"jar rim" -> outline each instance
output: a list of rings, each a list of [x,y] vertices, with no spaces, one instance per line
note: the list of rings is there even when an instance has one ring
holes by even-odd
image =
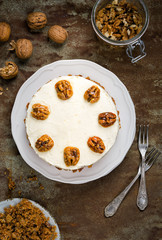
[[[128,45],[132,44],[142,37],[146,30],[147,30],[149,23],[149,14],[148,9],[146,5],[143,0],[139,0],[139,1],[143,7],[145,14],[145,22],[142,29],[139,34],[135,35],[133,38],[126,40],[118,41],[120,40],[113,40],[108,38],[103,35],[101,31],[100,31],[96,25],[95,16],[96,16],[96,12],[97,8],[101,1],[102,0],[97,0],[93,7],[91,15],[91,21],[93,28],[95,32],[98,36],[100,38],[107,43],[118,46]]]

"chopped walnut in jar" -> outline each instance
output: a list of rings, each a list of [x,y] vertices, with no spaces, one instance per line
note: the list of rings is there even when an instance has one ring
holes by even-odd
[[[115,0],[111,2],[113,3],[108,4],[103,8],[98,11],[96,18],[96,25],[97,27],[101,32],[104,36],[112,40],[119,41],[127,40],[132,38],[136,35],[139,34],[143,27],[143,21],[142,17],[137,8],[133,3],[129,3],[125,0],[117,1],[119,0]]]
[[[54,142],[51,137],[50,137],[46,134],[44,135],[43,135],[36,141],[35,146],[36,147],[38,151],[43,152],[49,151],[54,145]]]
[[[92,136],[94,137],[90,137],[87,142],[88,145],[91,150],[97,153],[103,153],[105,149],[105,146],[102,139],[96,136]]]
[[[69,146],[65,148],[64,151],[64,161],[67,167],[68,166],[75,166],[78,162],[80,158],[80,152],[78,148],[74,147],[71,147]]]
[[[104,127],[108,127],[112,125],[116,122],[116,114],[115,114],[111,112],[103,112],[105,113],[100,113],[98,117],[98,121],[100,125]]]
[[[100,90],[97,86],[93,86],[91,87],[85,92],[84,96],[85,100],[86,100],[91,103],[93,103],[97,102],[100,98]]]
[[[47,119],[49,114],[50,114],[50,112],[47,106],[39,104],[40,103],[37,103],[33,105],[32,108],[32,113],[31,111],[32,116],[38,120],[43,120]]]
[[[57,95],[60,99],[65,100],[70,99],[68,98],[72,97],[73,93],[73,90],[71,85],[69,81],[65,80],[60,80],[62,81],[58,81],[55,85],[55,87],[57,94]]]

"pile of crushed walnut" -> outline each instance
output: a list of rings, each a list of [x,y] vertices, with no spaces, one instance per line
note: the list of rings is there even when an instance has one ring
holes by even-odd
[[[125,0],[117,1],[119,0],[115,0],[110,4],[108,4],[97,13],[96,18],[96,25],[105,37],[109,38],[109,39],[121,41],[130,39],[134,37],[135,35],[139,34],[142,29],[142,17],[140,13],[138,11],[137,7],[135,6],[131,3],[129,3]]]
[[[56,230],[56,226],[51,226],[48,222],[48,218],[46,218],[43,212],[38,208],[33,205],[30,201],[26,199],[22,199],[21,202],[14,206],[10,206],[10,207],[4,209],[5,211],[4,213],[0,213],[0,239],[7,240],[11,239],[16,240],[49,240],[55,240],[57,236]]]

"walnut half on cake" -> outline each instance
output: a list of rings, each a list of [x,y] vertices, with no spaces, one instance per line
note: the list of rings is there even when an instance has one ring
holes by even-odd
[[[96,82],[81,76],[62,76],[54,79],[43,85],[34,95],[31,100],[27,110],[27,115],[25,123],[27,135],[31,146],[39,157],[50,164],[60,169],[69,170],[76,170],[93,164],[101,159],[111,148],[115,143],[119,128],[119,119],[115,103],[110,95]],[[49,139],[44,140],[44,136]]]

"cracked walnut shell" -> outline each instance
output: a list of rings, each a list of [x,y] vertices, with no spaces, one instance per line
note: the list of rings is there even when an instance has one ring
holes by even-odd
[[[32,42],[30,40],[26,39],[18,39],[16,43],[13,39],[10,43],[10,44],[12,47],[13,48],[8,49],[12,51],[15,50],[17,57],[21,59],[27,59],[32,55],[33,47]]]
[[[92,136],[94,137],[90,137],[87,142],[88,145],[91,150],[97,153],[103,153],[105,149],[105,146],[102,139],[96,136]]]
[[[8,61],[4,64],[6,65],[2,68],[0,68],[0,76],[4,79],[11,79],[15,77],[18,73],[18,67],[14,62]]]
[[[97,86],[93,86],[91,87],[85,92],[84,96],[85,100],[86,100],[91,103],[93,103],[97,102],[100,98],[100,90]]]
[[[80,158],[80,153],[79,149],[75,147],[69,147],[71,146],[67,147],[64,149],[64,161],[67,167],[68,166],[75,166],[78,162]]]
[[[5,22],[0,22],[0,42],[3,42],[8,41],[9,37],[10,37],[11,29],[9,24]]]
[[[64,43],[68,36],[68,34],[66,30],[62,27],[58,25],[55,25],[51,27],[50,28],[48,32],[48,37],[53,41],[60,44]]]
[[[57,95],[60,99],[65,100],[70,99],[68,98],[72,97],[73,93],[73,90],[71,85],[69,81],[65,80],[60,80],[62,81],[58,81],[55,85],[55,87],[57,94]]]
[[[116,122],[116,114],[115,114],[111,112],[103,112],[105,113],[100,113],[98,117],[98,121],[100,125],[104,127],[108,127],[112,125]]]
[[[54,142],[51,137],[46,134],[44,135],[43,135],[36,141],[35,146],[36,147],[38,151],[43,152],[49,151],[54,145]]]
[[[33,30],[36,30],[44,28],[47,23],[47,19],[46,15],[42,12],[31,12],[33,13],[29,13],[27,19],[27,23],[29,28]]]
[[[50,112],[47,106],[39,104],[40,103],[37,103],[33,105],[32,108],[32,113],[31,111],[32,116],[38,120],[43,120],[47,119],[49,114],[50,114]]]

